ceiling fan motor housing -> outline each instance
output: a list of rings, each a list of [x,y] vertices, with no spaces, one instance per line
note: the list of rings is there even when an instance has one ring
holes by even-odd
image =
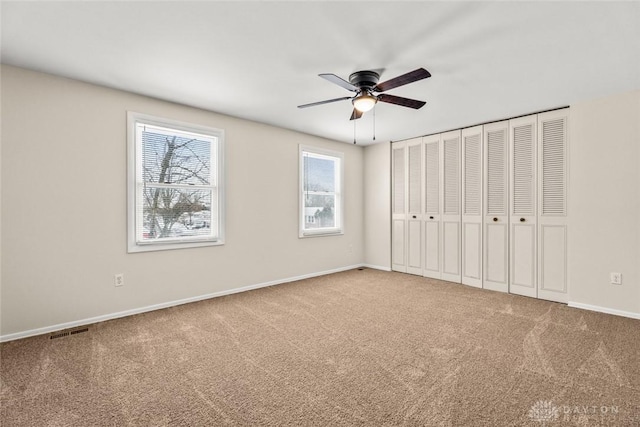
[[[359,88],[366,89],[373,89],[377,84],[381,75],[373,71],[359,71],[352,73],[349,77],[349,82],[353,85]]]

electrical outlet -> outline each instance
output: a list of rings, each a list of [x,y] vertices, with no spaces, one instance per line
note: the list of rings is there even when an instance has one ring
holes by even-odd
[[[115,274],[114,277],[114,285],[117,287],[123,286],[124,284],[124,275],[122,274]]]
[[[611,272],[610,275],[610,280],[611,284],[620,285],[622,284],[622,274],[618,272]]]

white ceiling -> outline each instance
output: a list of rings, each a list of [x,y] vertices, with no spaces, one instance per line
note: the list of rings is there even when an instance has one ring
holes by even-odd
[[[423,66],[433,77],[391,90],[390,94],[428,101],[420,111],[379,102],[375,122],[377,141],[399,140],[562,106],[583,100],[640,88],[640,3],[636,2],[302,2],[123,2],[1,2],[2,62],[138,93],[345,142],[353,142],[354,127],[349,118],[353,106],[347,101],[298,110],[298,105],[352,94],[316,76],[320,73],[334,73],[346,79],[352,71],[382,68],[381,82]],[[357,122],[358,144],[372,144],[373,115],[369,113]]]

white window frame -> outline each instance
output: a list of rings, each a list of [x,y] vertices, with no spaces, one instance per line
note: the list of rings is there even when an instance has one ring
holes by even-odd
[[[300,144],[299,150],[299,238],[342,235],[344,234],[344,202],[343,198],[344,188],[344,153]],[[305,221],[306,217],[305,208],[305,191],[304,186],[305,182],[304,171],[304,157],[306,153],[315,157],[330,159],[338,162],[335,172],[335,227],[328,227],[316,229],[305,229]]]
[[[219,129],[128,111],[127,116],[127,214],[128,253],[132,253],[223,245],[225,233],[225,188],[224,131]],[[216,189],[213,194],[217,194],[217,237],[207,236],[186,236],[166,239],[156,242],[142,242],[139,236],[139,232],[142,228],[142,209],[137,209],[138,204],[142,202],[142,191],[144,183],[142,173],[142,145],[137,136],[137,124],[143,124],[168,128],[179,134],[184,132],[212,137],[214,141],[211,148],[211,161],[216,163],[212,170],[211,183],[209,187]]]

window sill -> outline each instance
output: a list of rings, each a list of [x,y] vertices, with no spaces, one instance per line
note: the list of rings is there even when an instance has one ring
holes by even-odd
[[[192,248],[224,245],[224,240],[210,240],[208,241],[175,242],[141,244],[129,243],[127,252],[129,253],[150,252],[168,250],[174,250]]]
[[[322,237],[329,236],[333,236],[344,235],[344,231],[340,229],[329,229],[331,230],[313,231],[301,231],[299,234],[299,238]]]

